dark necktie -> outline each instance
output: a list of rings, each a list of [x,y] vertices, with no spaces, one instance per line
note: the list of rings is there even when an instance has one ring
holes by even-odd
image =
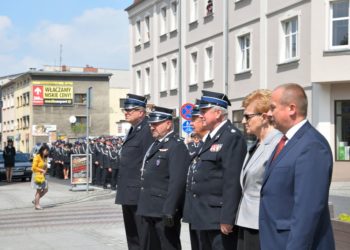
[[[277,146],[277,148],[274,155],[273,160],[279,155],[285,145],[285,144],[288,139],[284,134],[283,136],[280,140]]]

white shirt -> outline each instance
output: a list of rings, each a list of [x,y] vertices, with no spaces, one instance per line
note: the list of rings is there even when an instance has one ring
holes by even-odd
[[[214,137],[221,127],[225,125],[224,124],[228,121],[226,120],[225,120],[219,124],[214,130],[209,133],[211,138],[215,138]]]
[[[165,136],[160,139],[157,140],[160,142],[162,142],[169,134],[173,133],[173,130],[171,131],[165,135]]]
[[[290,139],[292,139],[292,138],[297,132],[307,121],[305,118],[304,120],[303,120],[292,127],[287,131],[285,135],[288,139],[285,143],[285,145],[287,144]]]

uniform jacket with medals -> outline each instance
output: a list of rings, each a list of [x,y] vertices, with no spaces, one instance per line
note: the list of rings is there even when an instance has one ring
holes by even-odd
[[[176,211],[181,216],[183,207],[185,190],[187,169],[190,163],[190,157],[187,148],[182,140],[173,132],[172,132],[157,144],[155,143],[146,155],[144,161],[144,165],[142,170],[141,185],[141,191],[138,206],[137,214],[152,217],[161,217],[164,215],[175,215]]]
[[[118,183],[116,199],[116,204],[127,205],[137,205],[140,189],[140,181],[141,169],[144,156],[146,152],[154,140],[151,133],[147,119],[144,119],[140,124],[135,127],[131,133],[127,137],[120,150],[120,160],[118,176]]]
[[[193,170],[193,177],[189,179],[187,184],[186,201],[184,212],[184,219],[191,224],[192,229],[201,230],[215,230],[220,229],[220,224],[225,224],[234,225],[237,209],[241,198],[240,175],[243,163],[247,150],[246,142],[241,132],[231,124],[228,119],[226,122],[211,139],[206,141],[197,157],[193,160],[190,166]]]

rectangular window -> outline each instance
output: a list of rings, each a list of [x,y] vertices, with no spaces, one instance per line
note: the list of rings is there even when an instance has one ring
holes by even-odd
[[[145,27],[144,34],[144,42],[149,42],[150,40],[150,18],[151,17],[147,16],[145,18],[145,25],[144,29]]]
[[[190,84],[193,85],[197,84],[198,82],[198,67],[197,56],[197,52],[192,52],[190,56]]]
[[[209,47],[205,49],[205,80],[212,80],[213,78],[213,47]]]
[[[208,0],[207,3],[206,9],[207,11],[207,16],[214,14],[213,13],[213,0]]]
[[[124,107],[124,104],[126,99],[124,98],[120,98],[119,101],[119,107],[122,108]]]
[[[296,17],[283,21],[282,22],[282,29],[283,33],[282,46],[281,58],[281,62],[290,60],[294,59],[298,57],[298,17]]]
[[[175,58],[171,60],[171,78],[170,85],[171,89],[176,89],[178,87],[177,84],[177,59]]]
[[[141,44],[141,21],[136,21],[136,25],[135,38],[135,45],[137,46]]]
[[[140,94],[141,90],[141,70],[137,70],[139,71],[136,71],[136,84],[135,88],[136,94]]]
[[[14,107],[14,95],[12,94],[10,98],[10,107]]]
[[[144,95],[149,95],[150,93],[150,69],[149,67],[145,69],[145,75],[144,90]]]
[[[251,66],[250,59],[251,54],[250,51],[250,34],[248,34],[238,37],[238,41],[239,45],[238,50],[238,54],[237,71],[240,72],[249,70]]]
[[[349,45],[349,15],[350,11],[349,9],[350,7],[349,0],[342,0],[340,1],[332,1],[330,4],[330,21],[331,33],[330,31],[331,37],[331,47],[348,47]]]
[[[178,7],[177,2],[172,2],[171,5],[171,31],[177,30],[177,5]]]
[[[74,103],[77,104],[86,104],[86,93],[78,93],[74,94]]]
[[[160,35],[164,35],[166,33],[167,17],[167,11],[166,7],[165,7],[161,9],[161,15],[160,30]]]
[[[190,22],[193,22],[198,20],[198,0],[189,0],[191,1],[190,4],[191,4],[190,9]]]
[[[161,63],[161,70],[160,87],[160,91],[163,92],[161,91],[166,91],[166,87],[167,73],[167,64],[168,63],[165,62]]]
[[[349,161],[350,159],[350,151],[349,153],[350,147],[350,100],[344,100],[342,101],[335,101],[335,120],[336,148],[336,160],[341,161],[345,160]]]
[[[76,116],[76,124],[84,124],[85,125],[87,121],[87,120],[86,116]]]

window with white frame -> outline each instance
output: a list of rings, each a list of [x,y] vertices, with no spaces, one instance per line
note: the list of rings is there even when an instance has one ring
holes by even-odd
[[[14,100],[14,95],[12,94],[10,98],[10,107],[14,107],[14,102],[15,98]]]
[[[190,0],[190,22],[193,22],[198,20],[198,0]]]
[[[161,93],[162,91],[166,91],[166,87],[167,73],[167,64],[166,62],[162,62],[161,65],[161,70],[160,85],[160,89]]]
[[[139,20],[137,21],[136,22],[135,38],[135,45],[137,46],[141,44],[141,21]]]
[[[144,20],[145,25],[144,26],[144,41],[145,43],[150,41],[150,16],[146,16]]]
[[[141,88],[141,70],[137,70],[136,73],[136,83],[135,90],[136,94],[140,94]]]
[[[190,56],[190,84],[193,85],[198,83],[198,64],[197,60],[198,54],[197,52],[192,52]]]
[[[208,0],[207,3],[206,9],[207,11],[207,16],[214,14],[213,13],[213,6],[214,8],[213,4],[213,0]]]
[[[281,21],[282,29],[282,35],[281,54],[280,56],[281,62],[286,61],[292,60],[298,57],[298,46],[299,48],[298,41],[298,16],[285,20]]]
[[[160,30],[160,35],[164,35],[167,31],[166,29],[167,23],[167,11],[166,7],[162,7],[164,8],[161,8],[161,15]]]
[[[177,87],[177,58],[173,58],[171,61],[171,65],[170,84],[171,89],[176,89]]]
[[[349,18],[350,9],[349,11],[350,5],[350,1],[348,0],[340,0],[338,1],[332,1],[330,4],[330,36],[331,34],[330,40],[331,48],[336,48],[349,47],[349,24],[350,16]]]
[[[150,94],[150,67],[147,67],[146,69],[145,67],[144,83],[144,95],[146,95]]]
[[[250,33],[243,35],[238,37],[238,48],[237,67],[237,71],[240,72],[246,71],[250,69],[251,67],[251,47],[250,43],[251,39]]]
[[[178,30],[177,29],[177,17],[178,19],[177,12],[177,6],[178,6],[176,1],[171,3],[171,22],[170,26],[171,24],[170,31]]]
[[[206,48],[205,49],[205,75],[204,79],[207,80],[212,80],[213,78],[213,47],[211,46]]]

